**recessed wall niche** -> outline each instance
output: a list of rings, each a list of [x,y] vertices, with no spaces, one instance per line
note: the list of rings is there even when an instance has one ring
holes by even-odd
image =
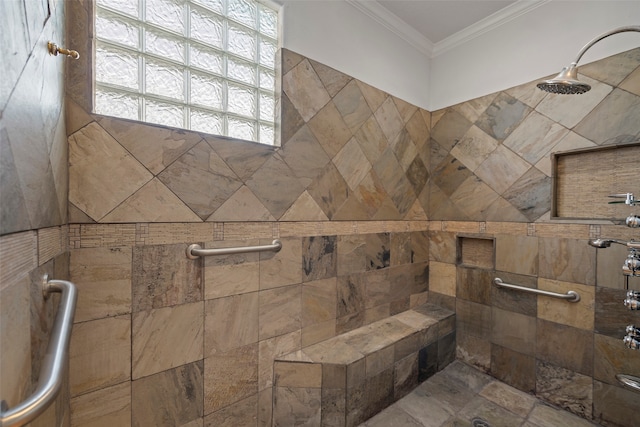
[[[495,269],[495,239],[475,236],[457,236],[456,242],[457,248],[457,265],[469,267],[477,267],[485,269]]]
[[[552,154],[552,160],[554,177],[552,209],[552,217],[559,219],[600,219],[621,222],[630,214],[637,213],[637,208],[624,204],[624,198],[608,197],[615,194],[633,193],[635,198],[640,197],[640,140],[630,144],[601,147],[557,153]]]

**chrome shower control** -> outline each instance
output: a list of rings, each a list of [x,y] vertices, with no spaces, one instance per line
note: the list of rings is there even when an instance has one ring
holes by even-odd
[[[627,291],[626,296],[628,298],[636,299],[640,299],[640,291],[636,291],[630,290],[632,291]]]
[[[640,337],[640,328],[639,328],[634,325],[628,325],[626,328],[627,337],[628,336],[634,337],[636,338]]]
[[[624,305],[631,310],[640,310],[640,300],[628,298],[624,300]]]
[[[640,227],[640,216],[636,215],[631,215],[626,218],[626,225],[633,228]]]
[[[640,341],[636,339],[636,338],[629,335],[627,335],[623,340],[624,345],[629,348],[636,350],[640,349]]]
[[[633,276],[640,276],[640,254],[637,249],[630,249],[629,254],[622,267],[624,275]]]

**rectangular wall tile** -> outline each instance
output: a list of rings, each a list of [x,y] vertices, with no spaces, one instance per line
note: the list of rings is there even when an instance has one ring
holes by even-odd
[[[204,339],[205,347],[205,357],[258,342],[258,318],[259,296],[257,292],[244,294],[205,301],[205,321],[204,325],[205,333]]]
[[[119,426],[126,427],[131,426],[131,384],[129,381],[110,387],[105,388],[73,398],[71,401],[71,427],[96,427]]]
[[[241,254],[223,255],[207,257],[204,260],[204,289],[205,299],[211,299],[257,291],[259,288],[259,253],[243,253]],[[259,240],[228,241],[223,241],[205,243],[206,249],[213,248],[254,246],[259,244]]]

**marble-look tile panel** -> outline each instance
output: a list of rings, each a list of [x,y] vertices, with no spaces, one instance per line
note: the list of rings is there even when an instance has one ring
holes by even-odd
[[[184,425],[195,420],[200,419],[203,415],[203,361],[198,361],[140,379],[132,382],[131,390],[132,400],[132,425],[141,427],[148,426],[171,426]]]
[[[312,425],[319,426],[321,422],[321,388],[315,388],[275,387],[273,399],[273,427],[280,427],[298,425]]]
[[[207,357],[258,342],[258,317],[259,297],[258,292],[250,293],[209,300],[205,301],[204,340],[204,356]]]
[[[125,120],[109,117],[99,117],[97,120],[100,125],[150,171],[155,175],[159,173],[199,142],[201,138],[198,134],[179,129],[173,129],[137,122],[133,123]]]
[[[285,286],[302,282],[303,272],[302,262],[303,258],[302,251],[302,245],[299,238],[281,238],[282,247],[280,251],[276,252],[261,252],[259,255],[259,261],[260,269],[259,273],[261,290]],[[271,241],[261,240],[259,244],[271,244]]]
[[[377,234],[370,234],[364,235],[365,241],[365,252],[366,268],[368,271],[373,270],[382,269],[390,266],[391,253],[390,252],[391,248],[390,237],[390,233],[379,233]]]
[[[452,149],[451,154],[470,170],[475,171],[498,146],[498,142],[493,138],[476,126],[472,126]]]
[[[640,97],[619,89],[615,89],[574,128],[574,131],[599,145],[605,145],[633,141],[640,132],[640,124],[637,120],[638,114],[640,110]]]
[[[296,330],[301,329],[302,318],[301,285],[293,285],[264,291],[260,291],[259,300],[259,339],[262,340],[285,334]]]
[[[237,190],[242,186],[242,182],[207,142],[203,141],[193,147],[158,175],[160,180],[203,220],[207,218],[216,210]]]
[[[198,360],[203,358],[204,320],[204,311],[203,302],[193,303],[138,312],[133,314],[131,323],[133,335],[132,344],[132,375],[134,380],[152,374]],[[182,351],[176,352],[176,348],[180,348]]]
[[[411,242],[409,233],[391,233],[390,238],[390,266],[396,266],[411,263],[411,248],[410,246]],[[427,254],[428,252],[428,246],[427,248]]]
[[[392,97],[393,100],[399,113],[402,118],[404,123],[407,123],[418,109],[419,108],[403,100],[396,97]]]
[[[223,255],[204,258],[204,299],[212,299],[258,291],[259,289],[259,253],[242,253],[240,254]],[[245,246],[257,246],[259,241],[256,239],[239,241],[228,240],[217,242],[212,242],[205,244],[206,249]]]
[[[503,271],[534,276],[538,274],[538,237],[518,236],[503,234],[496,237],[496,269]]]
[[[429,291],[451,296],[456,296],[456,269],[455,265],[446,263],[436,262],[430,262],[429,267]]]
[[[256,426],[258,422],[258,395],[253,395],[249,397],[219,410],[208,415],[204,419],[204,427],[235,427],[240,425],[245,426]]]
[[[331,160],[308,126],[305,125],[289,139],[279,152],[281,157],[293,172],[298,179],[301,185],[306,188],[322,171],[325,165]]]
[[[589,285],[595,285],[595,281],[596,249],[589,246],[585,240],[564,239],[550,238],[539,238],[539,277]]]
[[[258,390],[258,344],[257,343],[241,347],[204,359],[204,413],[208,414],[256,394]]]
[[[498,141],[504,141],[522,122],[531,111],[530,107],[502,91],[493,101],[475,123],[478,127]]]
[[[127,427],[131,426],[132,414],[132,406],[131,383],[127,381],[117,385],[100,389],[96,391],[73,398],[70,402],[70,411],[71,415],[70,424],[73,427],[88,427],[117,426]]]
[[[432,123],[431,138],[434,140],[444,148],[446,152],[450,152],[463,137],[473,124],[461,114],[453,109],[447,109],[441,119],[434,125]]]
[[[131,299],[132,249],[128,247],[114,247],[110,248],[94,248],[76,249],[70,251],[70,280],[77,285],[79,292],[74,321],[79,322],[124,314],[131,312]]]
[[[283,90],[304,120],[307,122],[324,106],[329,102],[331,98],[320,79],[308,60],[305,59],[288,72],[284,74],[282,78],[283,84]]]
[[[392,399],[397,400],[411,393],[419,384],[419,366],[418,353],[416,353],[399,361],[394,364],[394,395]]]
[[[377,110],[382,104],[386,99],[388,95],[383,91],[365,83],[361,81],[357,80],[358,87],[359,87],[367,103],[371,109],[373,111]]]
[[[536,353],[536,358],[559,367],[565,368],[591,377],[593,373],[593,333],[588,331],[539,319],[538,318],[536,331],[537,337],[535,349]]]
[[[203,297],[203,259],[190,260],[185,255],[185,246],[181,244],[175,245],[139,246],[133,247],[131,280],[132,296],[132,311],[136,312],[201,301]]]
[[[407,130],[403,128],[397,137],[393,140],[391,145],[396,156],[402,168],[406,172],[418,153],[417,149]]]
[[[432,168],[431,173],[431,182],[437,186],[446,196],[451,196],[461,184],[473,175],[461,162],[451,155],[446,155],[439,164]]]
[[[580,302],[567,304],[566,301],[553,298],[538,297],[538,317],[542,319],[591,331],[594,329],[595,295],[596,290],[594,286],[581,285],[579,284],[540,278],[538,281],[538,289],[562,294],[566,294],[570,291],[577,292],[580,296]]]
[[[424,117],[418,109],[406,123],[405,127],[419,152],[428,152],[425,146],[428,142],[430,138],[430,125],[429,121],[425,121]],[[422,160],[428,160],[428,158]]]
[[[582,417],[587,419],[591,419],[593,402],[593,393],[592,378],[584,375],[543,362],[537,360],[536,377],[536,394],[547,401]]]
[[[141,164],[101,127],[96,123],[91,123],[69,137],[69,201],[89,215],[93,220],[99,220],[145,184],[152,179],[151,173]]]
[[[491,342],[500,346],[528,355],[535,355],[536,335],[536,318],[500,309],[494,307],[492,310],[492,333]]]
[[[130,316],[126,315],[90,321],[74,325],[69,350],[69,371],[70,393],[72,397],[130,380],[131,376],[131,325]]]
[[[494,93],[481,97],[477,98],[452,106],[452,110],[453,109],[461,114],[468,120],[473,123],[478,120],[481,115],[493,101],[499,93]]]
[[[525,392],[532,393],[535,391],[536,381],[536,361],[535,357],[520,353],[498,345],[492,344],[491,353],[491,374],[505,383]]]

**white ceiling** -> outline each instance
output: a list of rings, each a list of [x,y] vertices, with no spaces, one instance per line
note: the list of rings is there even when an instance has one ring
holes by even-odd
[[[379,0],[379,4],[417,31],[431,42],[435,44],[482,20],[515,2],[515,0],[465,0],[415,0],[411,1],[403,0]]]

